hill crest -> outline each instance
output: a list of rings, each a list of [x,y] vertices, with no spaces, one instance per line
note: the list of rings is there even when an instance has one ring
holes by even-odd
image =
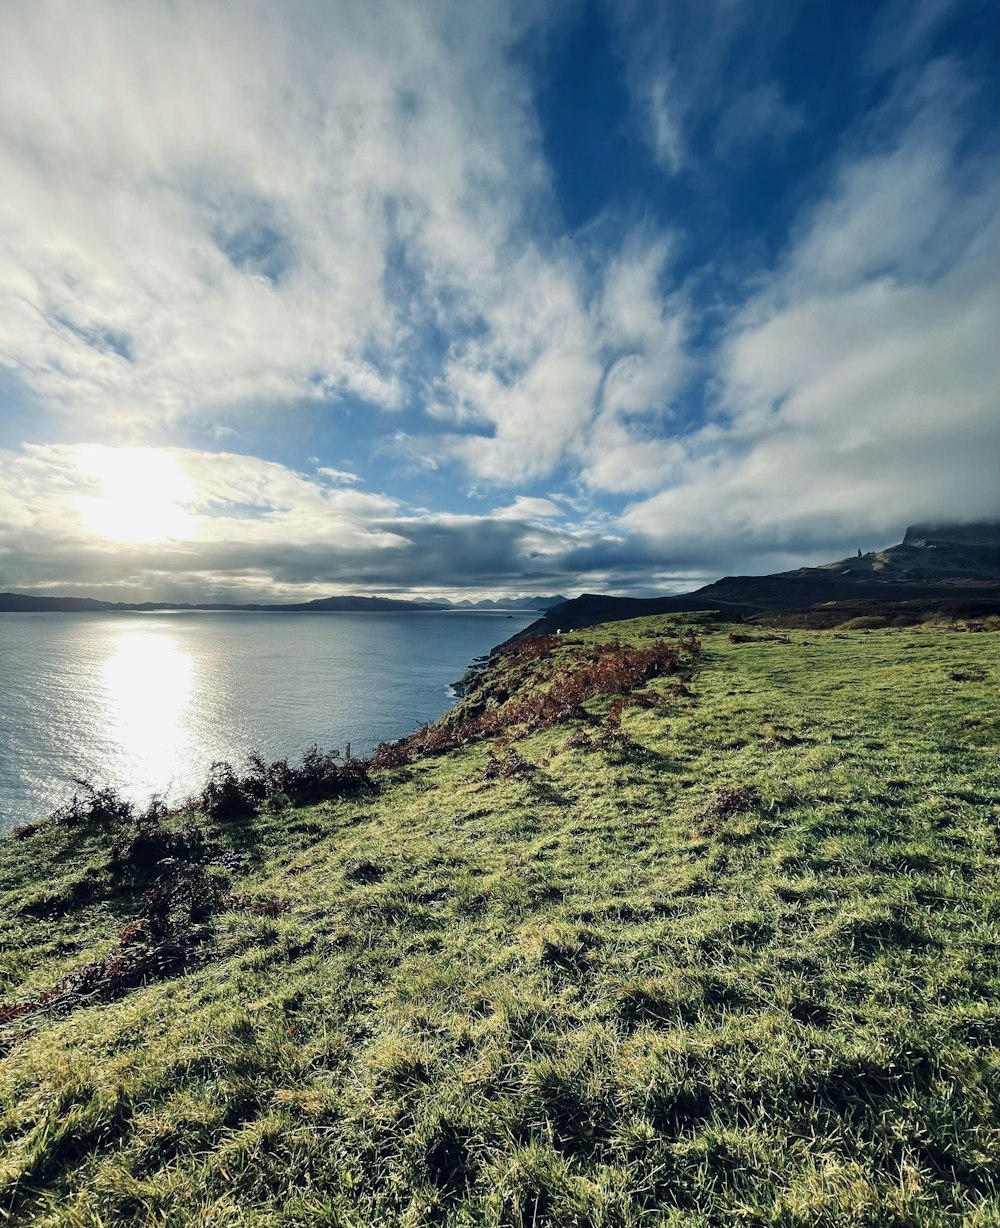
[[[983,598],[1000,601],[1000,522],[976,522],[956,525],[916,525],[908,527],[901,542],[883,550],[814,567],[807,567],[761,576],[727,576],[690,593],[653,598],[629,598],[588,593],[548,611],[545,616],[517,633],[512,640],[656,614],[706,610],[741,619],[776,610],[789,610],[840,601],[912,602]]]

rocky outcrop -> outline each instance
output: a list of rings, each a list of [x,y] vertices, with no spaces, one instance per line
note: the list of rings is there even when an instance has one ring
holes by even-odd
[[[823,569],[847,576],[870,576],[886,582],[908,582],[941,581],[952,583],[975,581],[995,582],[1000,580],[1000,523],[977,522],[957,525],[916,525],[908,527],[901,543],[857,558],[849,558],[828,565]]]

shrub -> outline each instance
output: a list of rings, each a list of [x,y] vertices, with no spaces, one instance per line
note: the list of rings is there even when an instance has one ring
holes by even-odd
[[[484,780],[502,779],[530,779],[537,770],[536,766],[525,759],[512,747],[501,747],[490,751],[482,775]]]
[[[145,811],[133,816],[118,830],[111,844],[111,862],[138,869],[150,868],[169,858],[179,858],[190,861],[200,860],[205,851],[205,832],[194,824],[176,831],[163,825],[170,812],[160,799],[154,799]]]
[[[299,764],[291,764],[286,758],[269,762],[257,753],[249,755],[242,776],[229,762],[219,761],[212,765],[208,779],[199,796],[198,804],[211,819],[224,822],[246,818],[258,812],[265,801],[281,796],[304,802],[342,795],[370,784],[369,763],[352,756],[349,743],[344,756],[338,751],[324,752],[315,744],[305,751]]]
[[[400,767],[410,762],[413,756],[409,743],[409,739],[402,739],[392,743],[382,742],[376,748],[369,763],[370,767],[374,769],[392,769]]]
[[[715,834],[728,820],[738,815],[754,809],[760,805],[761,799],[759,792],[754,786],[732,790],[724,789],[712,797],[701,812],[702,822],[698,829],[698,833],[703,836]]]
[[[231,764],[225,761],[217,761],[211,766],[208,778],[199,797],[200,807],[213,821],[224,822],[248,817],[256,812],[258,799],[253,798],[245,789],[242,781]]]
[[[53,821],[63,826],[97,826],[106,828],[130,820],[134,813],[133,805],[121,796],[111,785],[98,789],[89,781],[81,778],[72,778],[77,788],[69,802],[58,808],[51,816]]]
[[[31,822],[13,827],[10,831],[9,835],[15,839],[25,839],[44,829],[46,824],[43,820],[36,822]]]

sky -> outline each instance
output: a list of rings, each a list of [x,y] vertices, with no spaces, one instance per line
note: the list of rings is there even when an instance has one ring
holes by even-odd
[[[139,600],[301,600],[337,593],[464,597],[596,591],[644,595],[689,589],[714,578],[819,563],[896,542],[909,522],[995,518],[1000,512],[1000,416],[997,412],[997,22],[994,0],[361,0],[87,0],[4,0],[0,27],[0,590]]]

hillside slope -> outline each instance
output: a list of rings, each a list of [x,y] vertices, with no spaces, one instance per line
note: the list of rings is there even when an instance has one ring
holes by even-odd
[[[1000,612],[1000,522],[933,527],[915,525],[906,530],[903,542],[888,549],[815,567],[801,568],[765,576],[728,576],[685,595],[642,599],[586,594],[553,609],[511,638],[515,640],[562,630],[574,630],[604,622],[661,614],[701,610],[713,611],[738,620],[772,610],[795,609],[833,602],[872,602],[925,601],[929,607],[956,600],[997,602],[993,612]]]
[[[907,528],[902,542],[883,550],[829,564],[825,569],[857,578],[870,577],[886,582],[918,583],[929,582],[978,582],[997,583],[1000,579],[1000,523],[973,523],[962,525],[915,525]]]
[[[301,806],[276,793],[251,816],[116,817],[105,798],[103,823],[76,817],[0,843],[3,1056],[0,1060],[0,1209],[17,1226],[250,1226],[652,1228],[658,1226],[990,1225],[998,1221],[1000,918],[995,635],[957,627],[740,637],[700,617],[618,624],[504,653],[449,718],[410,745],[383,750],[384,769],[329,800]]]

